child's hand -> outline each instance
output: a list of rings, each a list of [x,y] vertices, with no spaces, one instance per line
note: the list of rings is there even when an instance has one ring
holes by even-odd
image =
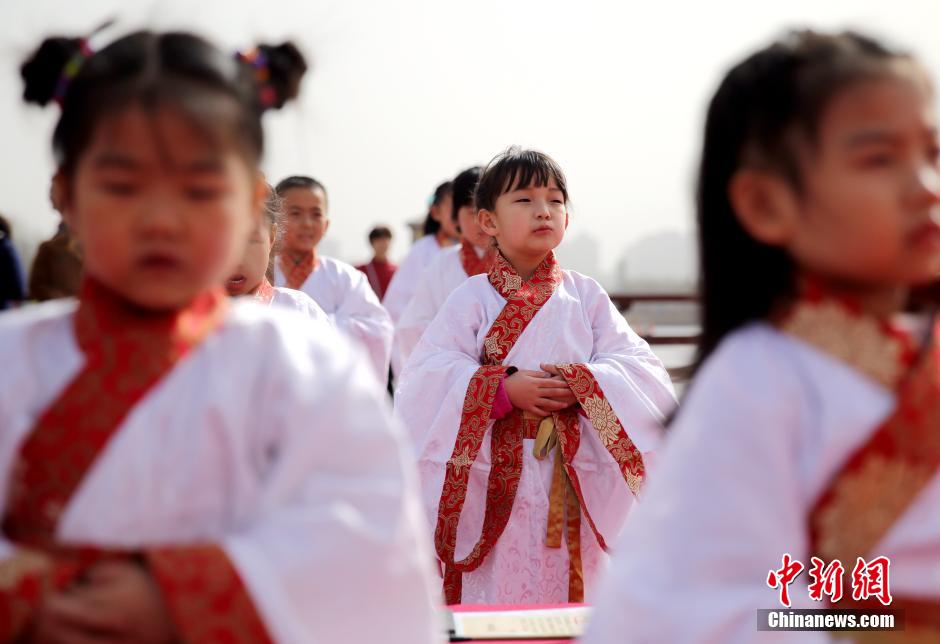
[[[563,396],[562,389],[557,382],[547,373],[539,371],[520,370],[504,380],[504,388],[508,398],[514,407],[534,414],[540,417],[545,417],[568,406],[558,399]],[[570,392],[565,383],[564,388]]]
[[[551,376],[550,380],[553,384],[551,398],[559,402],[565,403],[565,408],[572,406],[577,404],[577,399],[568,384],[555,365],[547,364],[541,364],[540,368]]]
[[[62,592],[49,596],[40,607],[33,627],[31,641],[46,643],[140,642],[146,644],[162,644],[174,641],[173,628],[162,599],[153,580],[144,567],[128,562],[104,562],[89,570],[86,582]]]

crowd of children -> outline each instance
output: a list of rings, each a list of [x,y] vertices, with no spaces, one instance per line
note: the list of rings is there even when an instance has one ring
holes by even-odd
[[[22,67],[26,101],[61,108],[52,141],[58,167],[52,183],[65,224],[82,255],[79,295],[0,314],[0,393],[0,640],[23,642],[435,642],[444,636],[437,609],[444,604],[522,605],[583,603],[597,606],[585,642],[756,641],[755,611],[775,606],[780,560],[841,562],[830,583],[867,558],[890,560],[892,607],[905,609],[907,635],[940,638],[940,475],[940,355],[933,318],[902,314],[911,291],[940,278],[940,156],[929,75],[916,59],[859,34],[798,31],[760,50],[729,70],[708,107],[697,192],[701,261],[702,336],[689,392],[679,408],[670,375],[593,278],[561,267],[555,255],[569,224],[569,187],[561,165],[543,152],[512,147],[436,188],[421,238],[397,270],[388,261],[389,229],[372,231],[375,259],[358,269],[317,250],[330,225],[328,189],[315,178],[295,174],[269,186],[258,169],[265,145],[260,117],[297,97],[307,62],[293,44],[261,45],[233,56],[190,33],[134,32],[94,52],[85,38],[48,38]],[[875,601],[830,593],[830,606],[871,609]],[[818,597],[792,590],[794,607],[820,607]],[[383,392],[392,374],[393,404]]]

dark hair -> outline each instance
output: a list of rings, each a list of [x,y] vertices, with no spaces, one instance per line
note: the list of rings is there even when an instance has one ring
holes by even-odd
[[[7,238],[12,239],[12,228],[10,223],[8,219],[0,214],[0,239]]]
[[[744,60],[728,72],[708,106],[697,188],[697,211],[700,259],[700,288],[702,303],[702,334],[693,369],[694,373],[728,333],[750,321],[767,318],[780,301],[794,294],[794,265],[785,250],[758,242],[743,229],[734,213],[728,194],[729,183],[737,170],[746,164],[781,174],[798,192],[802,185],[796,147],[800,139],[815,143],[819,117],[835,95],[850,85],[885,73],[886,63],[908,56],[891,51],[873,39],[852,32],[832,35],[796,30]]]
[[[371,243],[378,239],[391,239],[393,235],[391,230],[386,226],[377,226],[371,230],[368,236],[369,242]]]
[[[270,184],[267,184],[267,191],[263,207],[263,212],[266,222],[270,226],[280,226],[283,220],[283,199],[279,196],[275,190]]]
[[[423,235],[438,234],[442,224],[433,218],[431,211],[433,207],[439,206],[446,197],[452,194],[453,190],[453,184],[449,181],[445,181],[435,189],[431,203],[423,225]]]
[[[320,182],[312,177],[300,175],[293,175],[282,180],[276,185],[275,190],[278,196],[283,197],[288,190],[298,188],[313,190],[317,189],[321,190],[328,201],[328,194],[324,185]]]
[[[548,155],[535,150],[523,149],[517,146],[511,146],[491,160],[484,170],[476,188],[475,201],[477,209],[493,211],[498,197],[517,188],[523,188],[534,185],[541,187],[548,186],[553,179],[567,202],[568,198],[566,179],[559,165]]]
[[[267,61],[265,81],[257,79],[257,70],[240,58],[223,52],[207,41],[193,34],[140,31],[121,38],[96,53],[90,53],[83,38],[54,37],[46,39],[20,69],[25,84],[23,96],[27,102],[45,105],[54,100],[61,103],[62,111],[53,136],[53,146],[59,168],[70,174],[91,138],[99,121],[135,102],[149,110],[168,105],[178,106],[207,133],[219,134],[223,131],[256,163],[264,149],[260,114],[268,107],[278,108],[297,95],[301,79],[307,68],[303,57],[294,45],[288,43],[277,46],[260,45],[257,49]],[[228,119],[219,116],[231,112],[218,99],[233,101],[236,108]]]
[[[463,171],[455,177],[452,183],[453,204],[452,207],[452,219],[457,220],[459,210],[463,207],[474,204],[474,195],[476,187],[482,173],[482,166],[474,166]]]
[[[282,225],[284,217],[283,212],[283,201],[277,194],[271,185],[267,183],[267,192],[263,207],[264,221],[269,227],[273,226],[275,228],[273,241],[269,255],[269,260],[266,272],[266,276],[269,281],[273,283],[274,277],[274,258],[280,253],[283,229]]]

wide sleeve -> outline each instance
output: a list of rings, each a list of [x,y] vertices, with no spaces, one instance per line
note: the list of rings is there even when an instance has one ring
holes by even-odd
[[[417,452],[444,463],[450,456],[457,434],[468,388],[473,377],[481,367],[477,339],[484,316],[483,304],[473,294],[472,284],[466,282],[448,297],[421,337],[400,376],[395,398],[395,411],[405,424]]]
[[[593,354],[586,366],[631,440],[641,452],[653,452],[662,440],[662,422],[676,408],[676,396],[670,377],[661,360],[655,355],[646,341],[633,331],[626,320],[613,304],[605,291],[593,280],[583,285],[583,295],[594,338]]]
[[[260,451],[271,455],[253,514],[244,518],[214,546],[152,553],[157,576],[180,628],[195,628],[187,641],[206,641],[200,636],[215,623],[238,625],[244,633],[252,633],[251,611],[257,614],[271,639],[281,642],[392,642],[404,644],[439,641],[434,599],[430,587],[432,553],[417,497],[416,479],[400,426],[392,420],[383,395],[361,361],[354,361],[341,338],[321,338],[319,352],[290,360],[287,368],[268,375],[258,397],[277,404],[264,405],[265,416],[258,418]],[[222,620],[212,611],[230,611]]]
[[[782,633],[761,633],[756,630],[756,609],[779,607],[777,592],[766,585],[769,570],[779,568],[785,552],[805,562],[808,548],[797,440],[804,417],[799,401],[805,396],[795,375],[787,372],[786,361],[768,354],[761,346],[753,343],[720,349],[698,377],[669,432],[669,440],[643,498],[628,520],[621,539],[615,545],[610,572],[597,592],[597,607],[584,643],[597,644],[621,640],[679,642],[825,641],[821,633],[794,633],[788,641]],[[804,582],[803,590],[790,589],[795,608],[811,608]]]
[[[392,321],[387,311],[383,308],[364,275],[350,266],[349,269],[340,274],[342,279],[347,281],[339,304],[331,315],[334,325],[364,346],[367,351],[379,382],[383,384],[387,381],[393,333]]]
[[[301,314],[318,322],[321,322],[333,327],[333,322],[329,315],[311,298],[305,293],[301,291],[295,292],[304,296],[298,303],[298,309]]]
[[[424,272],[414,293],[395,326],[394,350],[399,367],[397,371],[401,371],[427,328],[433,320],[444,301],[438,294],[439,288],[435,288],[435,281],[440,279],[440,274],[433,269],[438,263],[432,263],[431,267]]]

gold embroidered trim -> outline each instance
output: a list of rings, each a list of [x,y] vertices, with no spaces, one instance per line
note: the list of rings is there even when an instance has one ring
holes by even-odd
[[[884,333],[875,319],[848,311],[845,307],[834,301],[825,301],[818,303],[800,302],[781,324],[781,330],[844,362],[888,388],[894,390],[903,371],[902,355],[903,347],[899,339]]]
[[[910,505],[912,491],[921,489],[934,472],[929,467],[899,459],[888,459],[878,454],[872,454],[856,471],[844,474],[835,484],[832,501],[818,513],[816,520],[819,533],[818,554],[826,560],[854,561],[858,557],[870,553],[884,535],[886,525],[892,525]]]

